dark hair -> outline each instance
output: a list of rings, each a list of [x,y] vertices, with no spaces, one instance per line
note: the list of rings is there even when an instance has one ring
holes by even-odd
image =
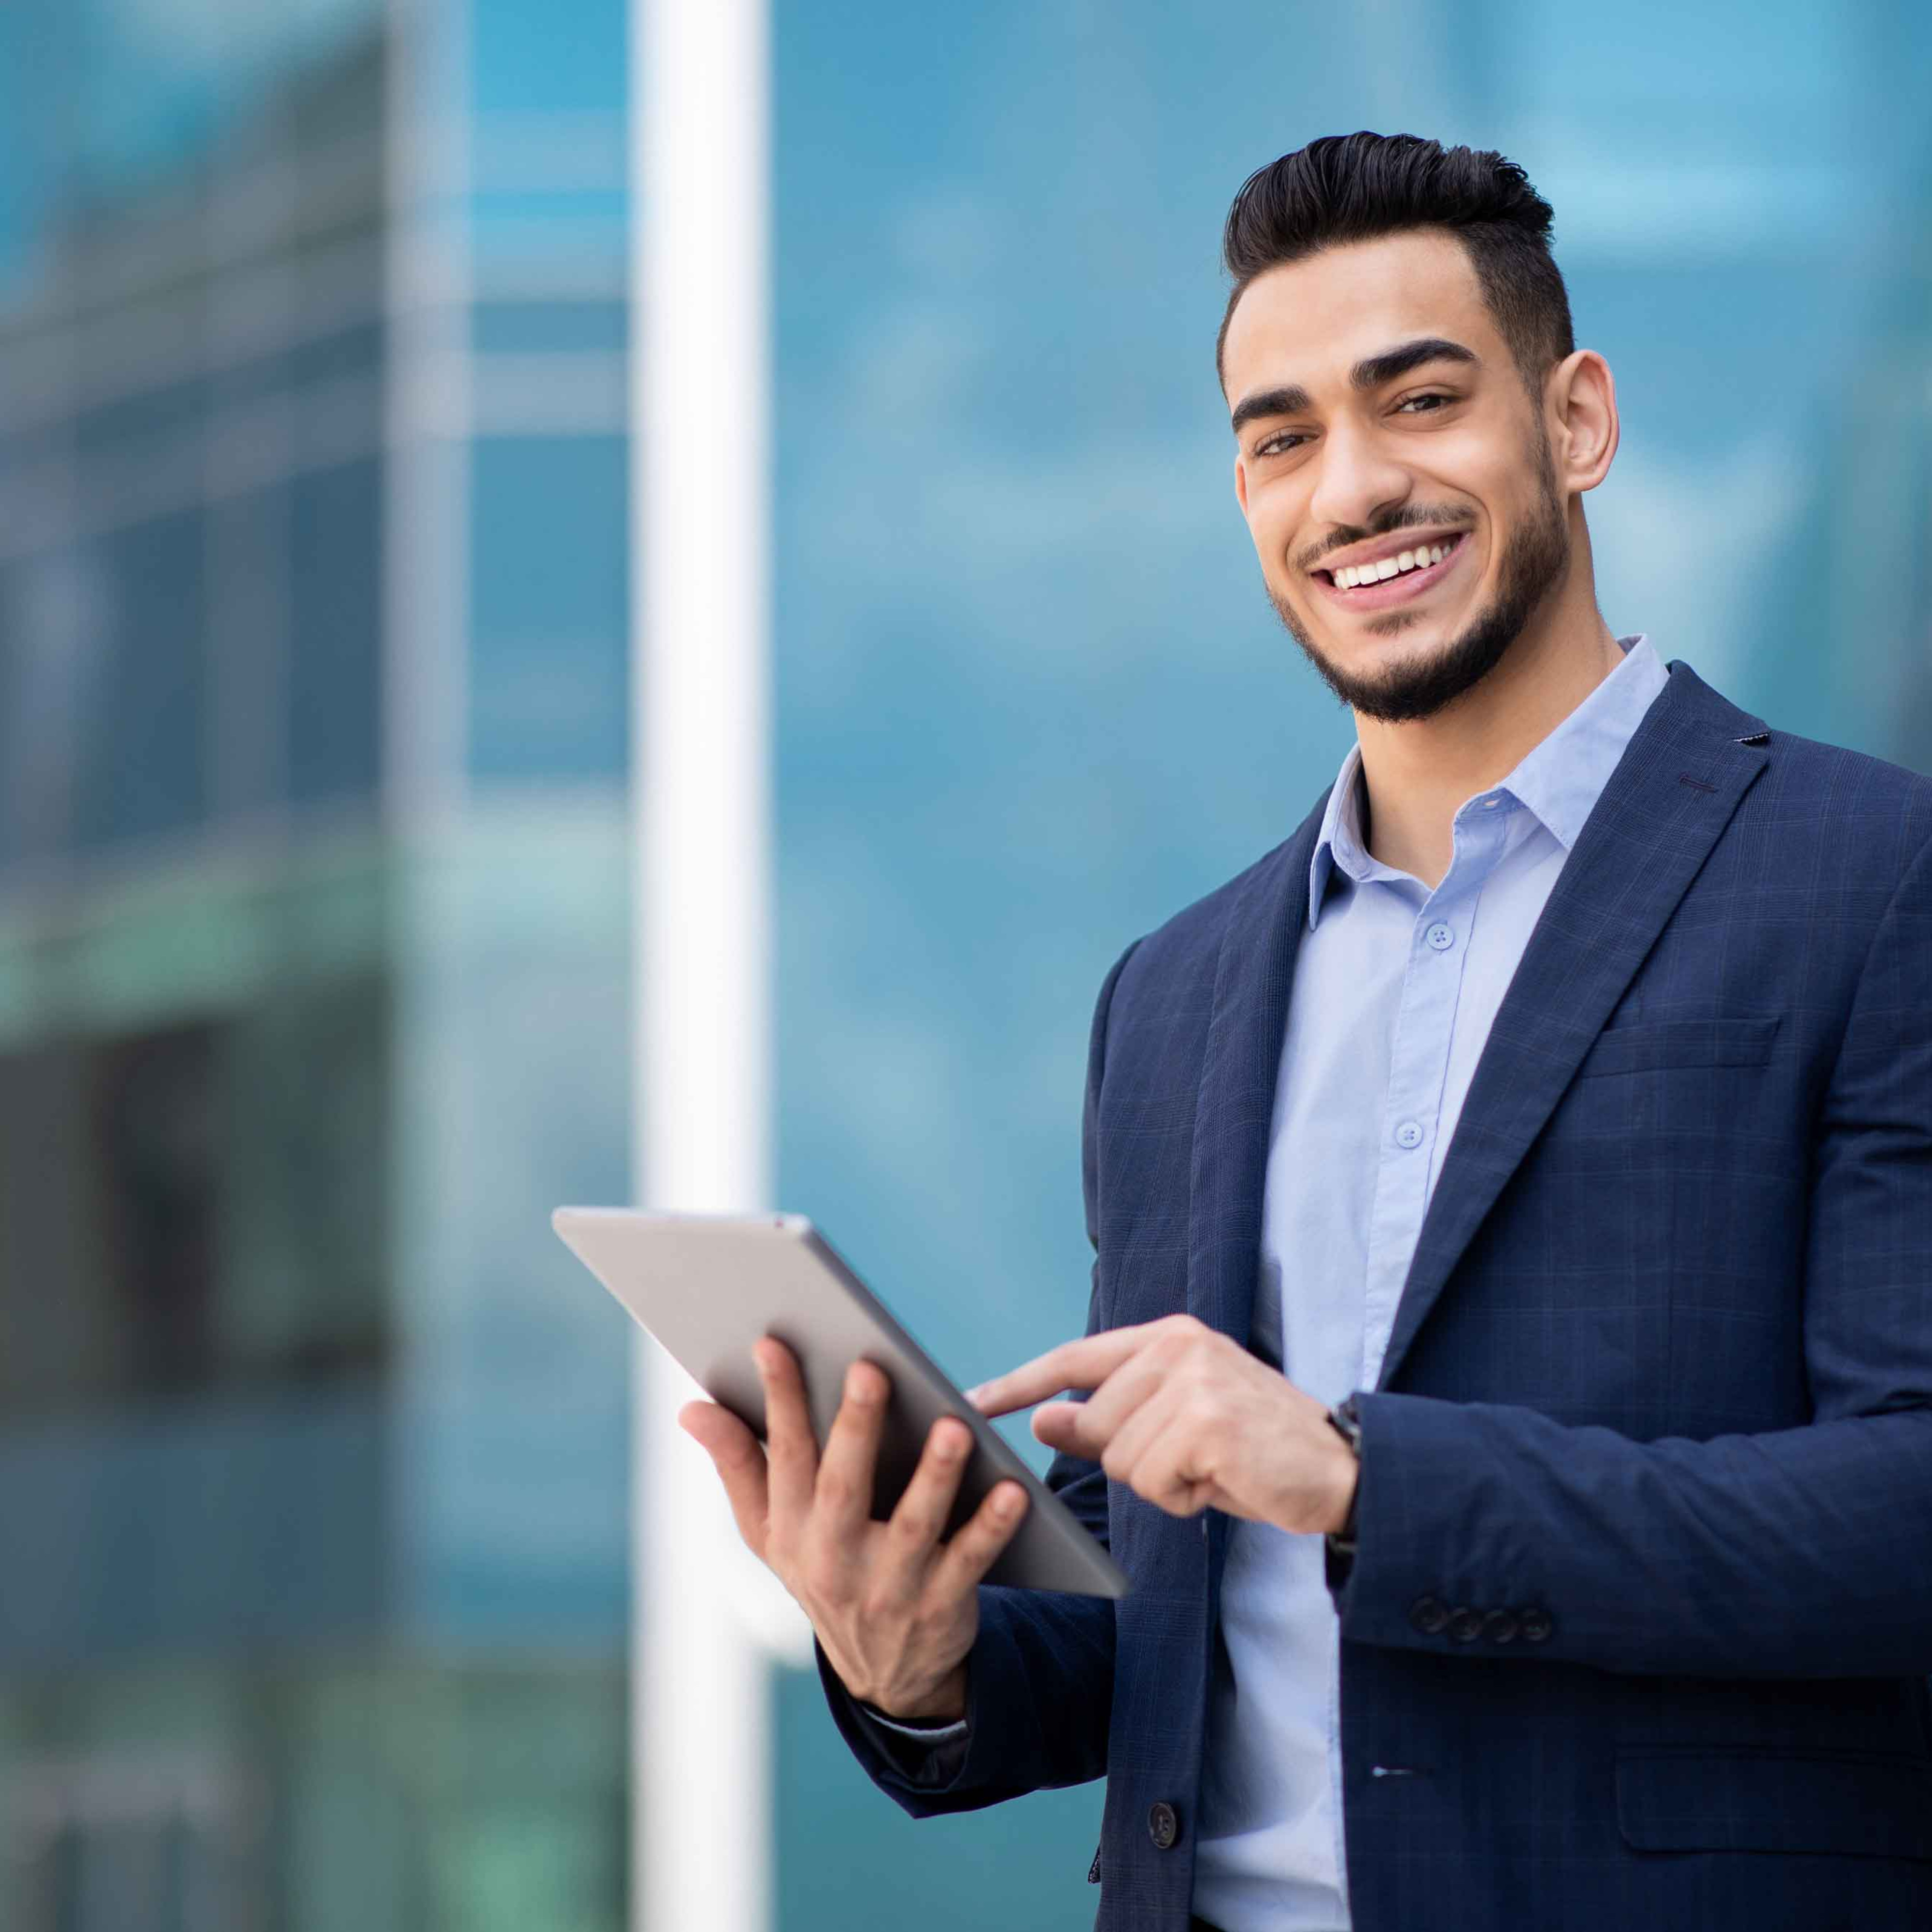
[[[1410,134],[1381,135],[1366,131],[1318,138],[1252,174],[1234,198],[1223,236],[1224,265],[1235,279],[1216,340],[1216,369],[1226,381],[1222,364],[1228,326],[1240,297],[1259,274],[1332,246],[1416,229],[1439,228],[1454,234],[1467,250],[1488,306],[1532,395],[1551,364],[1572,352],[1574,344],[1567,291],[1550,248],[1552,212],[1519,166],[1496,152],[1451,147]]]

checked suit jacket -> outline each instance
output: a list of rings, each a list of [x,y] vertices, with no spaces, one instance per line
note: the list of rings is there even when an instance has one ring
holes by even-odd
[[[1347,1886],[1358,1932],[1911,1932],[1932,1924],[1932,784],[1850,751],[1768,730],[1676,662],[1575,843],[1496,1016],[1431,1199],[1377,1388],[1364,1395],[1357,1560],[1337,1586]],[[1186,1311],[1246,1345],[1250,1336],[1274,1091],[1322,800],[1284,845],[1127,950],[1101,989],[1092,1034],[1084,1124],[1084,1202],[1095,1252],[1090,1331]],[[1185,1932],[1226,1518],[1168,1516],[1079,1459],[1060,1457],[1048,1481],[1129,1574],[1132,1594],[1113,1601],[982,1587],[963,1762],[942,1778],[887,1755],[826,1666],[832,1714],[874,1780],[916,1816],[957,1811],[1105,1775],[1104,1831],[1094,1864],[1100,1932]]]

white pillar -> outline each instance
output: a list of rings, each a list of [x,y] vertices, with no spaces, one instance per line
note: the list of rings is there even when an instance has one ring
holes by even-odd
[[[635,1195],[646,1205],[702,1212],[770,1208],[769,512],[771,405],[768,278],[768,29],[764,0],[632,0],[632,779],[635,804]],[[634,1403],[632,1924],[634,1932],[770,1932],[769,1657],[806,1653],[802,1619],[739,1542],[707,1459],[675,1426],[676,1409],[695,1389],[647,1337],[638,1336]]]

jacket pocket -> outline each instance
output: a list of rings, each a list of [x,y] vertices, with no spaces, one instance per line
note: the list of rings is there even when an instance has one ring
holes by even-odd
[[[1577,1068],[1577,1078],[1679,1067],[1758,1065],[1768,1060],[1780,1023],[1780,1016],[1645,1021],[1612,1028],[1599,1034]]]
[[[1894,1754],[1849,1751],[1725,1753],[1696,1747],[1620,1750],[1616,1763],[1618,1826],[1625,1844],[1638,1850],[1780,1852],[1932,1860],[1932,1760]]]

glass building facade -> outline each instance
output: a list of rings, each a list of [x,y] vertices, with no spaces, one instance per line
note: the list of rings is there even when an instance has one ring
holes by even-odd
[[[548,1232],[552,1204],[628,1194],[626,584],[626,25],[621,0],[546,9],[529,0],[16,0],[0,11],[0,1923],[28,1932],[619,1927],[625,1910],[628,1328]],[[1609,356],[1624,412],[1617,466],[1588,506],[1604,611],[1771,722],[1932,770],[1931,16],[1904,4],[1548,7],[1005,4],[940,12],[860,4],[773,8],[779,1202],[816,1217],[964,1383],[1076,1331],[1087,1300],[1077,1132],[1090,1002],[1124,945],[1285,837],[1334,773],[1349,728],[1270,613],[1238,514],[1214,364],[1220,220],[1250,170],[1316,134],[1376,125],[1502,148],[1552,200],[1580,339]],[[777,1932],[1085,1923],[1097,1787],[915,1826],[860,1778],[802,1674],[775,1672]]]
[[[575,8],[570,57],[547,59],[529,7],[24,0],[0,20],[0,1923],[25,1932],[616,1926],[623,1898],[628,1340],[621,1316],[550,1250],[549,1205],[625,1192],[626,898],[624,16],[618,5]]]

